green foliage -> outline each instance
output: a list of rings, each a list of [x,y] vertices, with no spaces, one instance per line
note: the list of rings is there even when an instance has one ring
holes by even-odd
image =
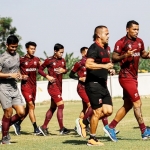
[[[145,73],[150,72],[150,59],[144,59],[140,58],[139,67],[139,68],[138,72],[141,73]],[[148,47],[147,50],[147,52],[150,52],[150,47]]]
[[[17,30],[16,27],[12,27],[11,23],[12,23],[13,20],[9,17],[0,17],[0,54],[4,52],[6,49],[6,41],[8,36],[13,34],[17,36],[20,41],[21,39],[22,38],[18,35],[16,33]],[[23,57],[24,53],[22,50],[22,47],[19,43],[17,50],[17,51],[21,57],[22,55]]]
[[[66,63],[66,67],[68,70],[68,72],[67,73],[63,75],[63,79],[68,79],[69,77],[70,79],[69,74],[72,68],[75,63],[75,62],[79,61],[79,57],[74,58],[73,56],[73,52],[68,54],[67,52],[65,57]]]

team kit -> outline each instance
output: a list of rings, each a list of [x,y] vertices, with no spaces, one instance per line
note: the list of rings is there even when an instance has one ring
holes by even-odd
[[[6,51],[0,55],[0,102],[3,110],[2,123],[2,135],[1,144],[11,144],[11,138],[9,134],[9,130],[10,126],[13,126],[16,135],[21,135],[21,125],[28,114],[33,127],[33,131],[36,136],[49,136],[48,125],[56,110],[59,129],[59,134],[64,135],[69,134],[70,130],[65,127],[63,120],[64,102],[62,96],[62,82],[63,74],[69,72],[69,77],[75,80],[78,80],[77,88],[77,92],[82,101],[82,109],[76,119],[74,129],[76,133],[85,138],[89,132],[89,138],[87,142],[87,146],[102,146],[105,144],[97,139],[96,134],[98,122],[102,120],[104,133],[114,142],[118,142],[117,135],[120,132],[115,128],[119,123],[132,108],[141,132],[141,137],[144,141],[150,137],[150,130],[145,125],[142,113],[142,104],[138,90],[138,67],[140,58],[146,59],[150,59],[150,53],[145,50],[143,41],[138,37],[139,29],[139,23],[134,20],[129,20],[126,25],[126,35],[120,38],[115,44],[111,57],[110,56],[111,51],[108,43],[109,41],[109,30],[107,26],[101,25],[97,26],[94,30],[93,38],[93,42],[90,47],[82,47],[80,51],[82,58],[74,64],[71,70],[67,70],[65,58],[63,58],[64,48],[63,44],[57,43],[54,46],[54,51],[53,55],[49,57],[42,62],[39,58],[34,55],[37,45],[34,41],[30,41],[25,44],[26,52],[25,56],[20,57],[17,51],[19,40],[15,35],[11,35],[7,38],[6,45]],[[37,72],[43,77],[47,79],[48,83],[47,90],[51,98],[50,106],[46,113],[42,125],[38,126],[36,122],[35,110],[36,88],[36,82]],[[118,77],[118,81],[123,90],[123,105],[118,110],[114,118],[108,124],[108,117],[113,113],[113,104],[111,96],[107,86],[107,81],[108,75],[115,75],[115,71],[113,68],[114,64],[119,62],[120,66],[120,69]],[[17,81],[21,81],[21,94],[18,89],[17,85]],[[17,113],[13,116],[13,110]],[[22,98],[23,95],[25,102],[25,104]]]

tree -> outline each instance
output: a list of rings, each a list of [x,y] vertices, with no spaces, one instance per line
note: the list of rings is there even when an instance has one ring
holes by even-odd
[[[20,41],[21,39],[22,38],[18,35],[16,33],[17,30],[16,27],[12,27],[11,23],[12,23],[13,20],[9,17],[0,17],[0,54],[3,53],[6,49],[6,41],[8,36],[14,34],[12,35],[16,35],[17,36]],[[22,50],[22,45],[19,44],[17,50],[17,51],[21,57],[22,55],[23,57],[24,53]]]
[[[75,63],[75,62],[79,61],[79,57],[74,58],[73,56],[73,52],[68,54],[67,52],[65,57],[66,63],[66,67],[68,70],[68,72],[67,73],[63,75],[63,79],[68,79],[69,77],[70,79],[69,74],[72,68]]]

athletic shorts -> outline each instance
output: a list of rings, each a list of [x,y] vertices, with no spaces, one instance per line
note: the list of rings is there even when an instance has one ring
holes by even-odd
[[[136,79],[128,78],[119,78],[119,82],[121,86],[123,89],[123,98],[124,100],[129,99],[133,102],[138,101],[136,100],[140,100],[140,98],[139,93],[137,87],[138,89],[138,83]]]
[[[33,88],[29,90],[29,89],[24,90],[26,89],[21,90],[23,96],[26,102],[28,102],[33,101],[34,103],[36,96],[36,88]]]
[[[48,92],[51,97],[55,103],[60,102],[62,99],[62,89],[59,87],[58,87],[56,83],[54,83],[48,86]]]
[[[87,94],[89,98],[92,109],[96,109],[102,107],[103,104],[112,105],[112,100],[109,92],[107,87],[105,85],[105,87],[100,84],[97,82],[89,82],[91,83],[87,83],[85,86],[85,89]]]
[[[85,86],[80,84],[78,84],[77,89],[78,95],[81,97],[82,101],[86,102],[84,103],[89,103],[89,99],[87,95],[85,90]]]
[[[12,107],[13,105],[17,105],[20,106],[24,105],[24,102],[22,98],[19,90],[17,89],[19,88],[13,89],[15,88],[11,88],[6,90],[3,88],[3,85],[0,85],[0,102],[2,106],[3,109],[6,109]]]

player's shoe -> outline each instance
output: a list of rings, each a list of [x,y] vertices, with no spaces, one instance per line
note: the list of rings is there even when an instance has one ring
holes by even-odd
[[[43,136],[47,136],[49,134],[48,129],[48,128],[45,129],[41,126],[39,126],[39,130],[42,134]]]
[[[141,135],[143,140],[145,140],[149,138],[150,138],[150,129],[146,128],[144,133]]]
[[[60,130],[60,134],[63,135],[70,133],[70,129],[69,131],[68,129],[64,127]]]
[[[103,127],[104,132],[108,135],[113,142],[117,142],[116,133],[115,134],[115,129],[111,128],[110,129],[108,125],[107,125]]]
[[[1,144],[11,144],[10,141],[10,135],[8,138],[8,135],[3,137],[2,138]]]
[[[34,135],[36,135],[37,136],[42,134],[40,130],[38,129],[40,128],[36,128],[35,130],[34,128]]]
[[[86,136],[86,127],[83,123],[83,119],[79,118],[77,118],[76,121],[77,133],[83,137],[85,138]]]
[[[104,144],[96,139],[96,137],[90,137],[87,143],[88,146],[103,146]]]
[[[114,128],[116,135],[121,131],[115,129]],[[108,134],[104,132],[104,136],[106,137],[110,137],[107,135]]]
[[[20,129],[21,129],[20,125],[19,125],[16,123],[12,125],[14,129],[16,135],[21,135]]]
[[[74,130],[76,133],[77,131],[77,127],[75,125]]]

